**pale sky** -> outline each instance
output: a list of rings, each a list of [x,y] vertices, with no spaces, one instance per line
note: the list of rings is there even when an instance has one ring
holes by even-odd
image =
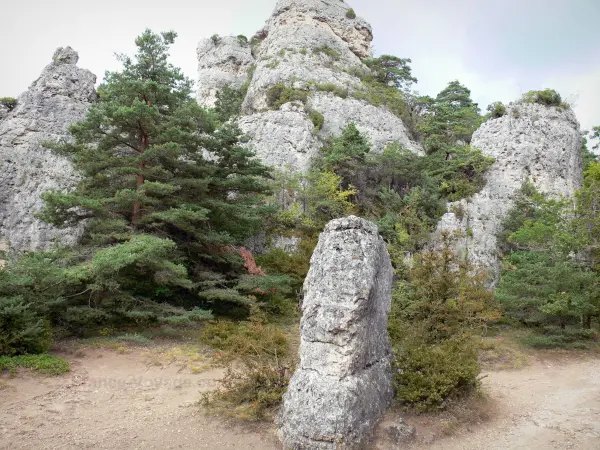
[[[492,101],[510,102],[528,90],[552,87],[558,90],[566,100],[572,102],[584,130],[600,123],[600,0],[347,0],[357,13],[373,25],[375,54],[389,54],[412,59],[413,74],[420,80],[416,87],[422,94],[436,95],[451,80],[457,79],[471,89],[473,97],[483,110]],[[101,79],[105,71],[119,68],[112,54],[116,52],[133,54],[135,37],[148,27],[155,31],[174,30],[180,35],[172,49],[172,61],[191,78],[196,79],[196,46],[199,39],[214,35],[243,34],[250,36],[262,26],[274,8],[275,0],[105,0],[92,2],[88,0],[0,0],[2,23],[0,30],[0,96],[18,96],[39,74],[57,47],[69,45],[80,53],[79,66],[89,69]]]

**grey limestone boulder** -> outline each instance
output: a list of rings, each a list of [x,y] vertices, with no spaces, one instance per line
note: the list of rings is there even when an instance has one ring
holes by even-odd
[[[302,306],[300,363],[290,382],[279,419],[279,435],[288,449],[348,449],[363,448],[370,437],[380,416],[389,405],[393,396],[390,343],[387,328],[387,321],[390,308],[393,271],[388,253],[375,225],[363,219],[352,216],[329,222],[321,236],[312,258],[310,270],[304,284],[304,298]]]
[[[464,237],[460,241],[459,246],[467,255],[471,263],[490,272],[493,279],[497,276],[500,265],[496,235],[501,231],[503,222],[514,203],[514,199],[524,182],[529,181],[540,191],[552,196],[570,198],[582,184],[581,138],[578,122],[572,110],[527,103],[517,102],[509,106],[507,114],[500,118],[487,120],[474,134],[470,145],[497,159],[486,176],[487,183],[483,189],[472,197],[449,205],[449,212],[443,216],[438,226],[438,231],[461,231]]]
[[[87,108],[96,100],[95,75],[88,71],[77,67],[78,53],[69,47],[56,50],[51,63],[43,71],[41,75],[18,99],[17,105],[0,123],[0,241],[14,250],[32,250],[48,248],[55,243],[72,244],[78,240],[82,232],[81,228],[73,229],[58,229],[36,218],[35,214],[42,209],[43,205],[40,195],[48,189],[67,189],[74,186],[79,178],[69,160],[43,147],[42,142],[64,139],[69,125],[84,118]]]

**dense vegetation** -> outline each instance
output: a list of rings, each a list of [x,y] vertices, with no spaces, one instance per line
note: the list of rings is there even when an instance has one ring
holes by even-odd
[[[450,399],[477,386],[479,371],[476,336],[490,324],[525,326],[534,332],[527,342],[537,346],[583,346],[594,337],[593,324],[600,314],[597,271],[600,267],[600,221],[597,214],[600,195],[600,166],[584,140],[585,184],[575,204],[547,198],[526,184],[500,235],[506,262],[496,295],[487,289],[487,279],[452,250],[454,236],[446,235],[441,250],[426,248],[431,235],[448,202],[468,198],[484,186],[484,174],[494,161],[469,145],[473,133],[483,120],[503,117],[507,107],[497,102],[482,116],[467,87],[454,80],[434,98],[414,94],[410,60],[387,55],[363,61],[370,71],[359,74],[365,90],[351,93],[334,85],[314,85],[305,90],[275,84],[267,93],[268,106],[276,109],[291,101],[306,102],[310,89],[331,92],[341,97],[352,95],[377,105],[383,105],[404,119],[414,138],[421,142],[427,154],[418,156],[394,143],[380,153],[372,152],[368,139],[351,122],[338,136],[325,142],[307,175],[263,167],[243,145],[243,138],[232,119],[239,115],[248,84],[239,89],[222,88],[212,111],[199,107],[191,95],[192,82],[168,62],[168,51],[176,36],[173,32],[157,34],[147,30],[136,41],[137,55],[119,57],[123,70],[108,73],[98,89],[99,99],[84,120],[70,127],[71,141],[50,144],[54,150],[70,156],[83,178],[73,192],[45,192],[43,219],[58,226],[85,225],[85,236],[78,247],[10,256],[9,264],[0,271],[0,369],[39,365],[59,372],[67,369],[51,360],[30,358],[51,348],[52,333],[83,335],[124,328],[200,327],[200,341],[243,363],[245,370],[229,372],[222,391],[205,397],[206,405],[251,419],[268,418],[279,403],[295,363],[289,336],[280,325],[297,319],[297,302],[319,232],[329,220],[354,213],[377,223],[390,252],[396,274],[389,330],[393,341],[398,402],[422,410],[444,407]],[[523,101],[562,107],[562,98],[552,90],[527,93]],[[306,110],[317,134],[326,120],[318,111]],[[280,237],[293,238],[294,245],[286,250],[269,245]],[[267,250],[253,254],[247,247],[258,236]],[[600,138],[598,126],[588,136],[590,142]],[[327,48],[312,49],[335,58]]]

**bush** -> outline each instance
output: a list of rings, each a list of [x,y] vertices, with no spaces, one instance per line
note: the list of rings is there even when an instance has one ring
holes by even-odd
[[[51,334],[49,326],[45,320],[35,313],[31,304],[25,303],[22,297],[0,297],[0,355],[11,356],[32,353],[30,354],[42,353],[46,351],[50,348],[51,340]]]
[[[274,109],[279,109],[283,104],[295,101],[298,101],[302,103],[306,102],[308,98],[308,92],[304,90],[287,87],[282,84],[276,84],[267,90],[267,102],[268,106]]]
[[[339,60],[341,56],[341,54],[339,51],[328,46],[320,46],[322,47],[317,47],[312,49],[313,53],[318,54],[323,54],[328,56],[329,57],[334,60]]]
[[[18,101],[14,98],[10,97],[3,97],[1,98],[0,99],[0,105],[4,106],[10,111],[12,111],[16,105]]]
[[[244,35],[238,35],[237,38],[240,44],[245,45],[247,45],[249,42],[248,38]]]
[[[538,91],[534,90],[527,92],[523,97],[523,102],[528,103],[536,103],[548,106],[554,106],[559,107],[568,108],[568,104],[564,103],[559,93],[552,89],[547,89]]]
[[[477,377],[480,371],[476,346],[471,339],[452,339],[435,344],[423,343],[416,337],[411,336],[400,345],[395,346],[395,386],[397,390],[397,400],[405,405],[413,407],[420,411],[443,408],[446,400],[472,390],[478,386]]]
[[[212,35],[210,39],[211,39],[214,45],[218,45],[221,41],[221,37],[217,34],[213,34],[215,35]]]
[[[315,110],[310,110],[309,113],[309,117],[312,122],[313,123],[315,132],[319,132],[322,128],[324,124],[324,116],[319,112]]]
[[[25,368],[37,371],[42,374],[51,375],[60,375],[69,372],[70,368],[68,362],[63,359],[46,354],[40,354],[38,355],[25,355],[10,357],[4,356],[0,356],[0,371],[9,370],[13,375],[18,368]]]
[[[224,379],[220,380],[221,388],[215,391],[204,394],[201,401],[206,408],[216,413],[225,414],[244,420],[254,421],[261,420],[269,420],[273,418],[275,410],[279,406],[286,391],[293,368],[282,365],[274,365],[270,363],[257,363],[242,370],[235,370],[229,369]]]
[[[487,107],[487,111],[489,112],[489,117],[493,119],[499,118],[504,116],[507,112],[505,105],[501,102],[493,102],[495,103],[491,104]]]
[[[355,11],[351,8],[349,8],[346,12],[346,17],[350,19],[355,19],[357,17]]]
[[[344,99],[348,97],[348,89],[340,87],[334,83],[317,83],[313,86],[315,86],[316,90],[324,92],[330,92],[339,97]]]
[[[236,370],[229,369],[218,390],[205,394],[202,400],[204,406],[215,413],[226,414],[245,420],[258,420],[271,419],[285,392],[295,365],[294,360],[290,358],[290,344],[287,336],[281,329],[271,325],[265,325],[259,313],[255,310],[249,322],[238,323],[221,321],[211,323],[202,331],[201,342],[223,351],[225,359],[234,359],[243,363],[243,368]]]

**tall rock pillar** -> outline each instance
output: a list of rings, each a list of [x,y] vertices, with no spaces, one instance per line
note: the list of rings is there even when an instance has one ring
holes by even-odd
[[[68,47],[57,49],[50,64],[44,69],[40,77],[18,98],[16,107],[5,116],[0,125],[0,245],[7,245],[14,250],[33,250],[49,248],[53,243],[72,244],[79,239],[82,229],[57,229],[34,216],[44,207],[40,195],[48,189],[68,189],[76,184],[78,176],[68,159],[43,147],[44,141],[55,141],[67,136],[68,125],[83,119],[88,108],[97,98],[95,87],[96,76],[89,71],[77,67],[78,53]]]
[[[365,220],[352,216],[329,222],[321,236],[311,260],[311,267],[304,285],[303,316],[301,322],[300,364],[290,383],[279,419],[279,434],[286,447],[296,449],[323,449],[332,450],[362,448],[371,435],[379,416],[390,404],[393,394],[391,363],[391,349],[387,328],[387,320],[390,309],[393,272],[388,253],[375,225]]]

